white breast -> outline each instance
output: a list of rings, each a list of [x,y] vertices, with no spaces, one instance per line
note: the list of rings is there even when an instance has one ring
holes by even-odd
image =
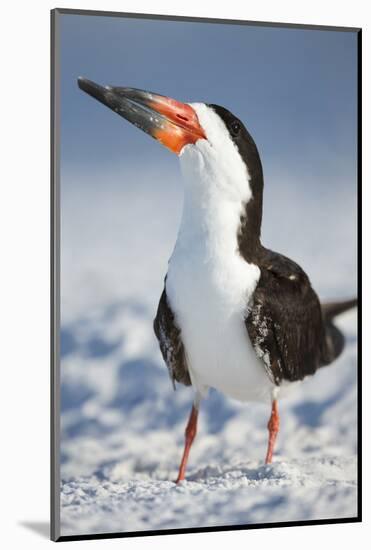
[[[170,260],[166,282],[166,291],[170,305],[181,333],[193,386],[202,394],[210,386],[234,398],[241,400],[270,400],[273,386],[265,372],[264,364],[257,356],[250,342],[244,320],[248,314],[248,304],[260,277],[260,271],[258,267],[245,261],[239,254],[237,238],[243,208],[251,196],[247,169],[218,116],[204,105],[193,105],[209,140],[200,140],[194,145],[188,145],[181,151],[180,160],[185,182],[185,192],[182,218],[175,248]]]
[[[246,305],[259,277],[259,269],[234,256],[224,267],[213,262],[203,262],[200,248],[195,248],[182,255],[176,248],[170,262],[166,284],[166,292],[177,323],[181,330],[181,336],[186,352],[187,360],[193,386],[203,395],[209,386],[215,388],[229,396],[241,400],[269,400],[273,386],[266,374],[263,363],[257,356],[250,342],[244,321],[247,314]]]

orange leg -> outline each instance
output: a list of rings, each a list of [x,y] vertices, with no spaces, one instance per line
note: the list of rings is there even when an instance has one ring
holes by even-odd
[[[189,455],[190,449],[197,432],[197,428],[198,408],[194,405],[193,405],[185,432],[185,446],[183,455],[179,470],[178,476],[176,482],[177,483],[185,479],[185,473]]]
[[[275,443],[279,429],[280,420],[279,417],[277,401],[275,398],[272,403],[272,409],[270,419],[267,426],[269,431],[269,437],[268,448],[265,463],[268,464],[272,462],[272,460]]]

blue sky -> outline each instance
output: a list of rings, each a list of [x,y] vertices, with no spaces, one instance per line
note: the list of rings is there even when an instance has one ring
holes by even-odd
[[[301,170],[313,170],[313,178],[348,174],[352,178],[355,172],[356,144],[356,62],[357,41],[355,32],[320,31],[204,23],[163,21],[75,15],[62,15],[61,21],[62,167],[83,170],[95,170],[97,166],[119,162],[134,164],[145,158],[174,165],[176,159],[158,144],[79,90],[75,79],[80,75],[101,83],[141,88],[167,95],[186,102],[201,101],[223,105],[242,119],[256,140],[265,168],[269,169],[278,166],[282,170],[300,176]]]
[[[177,157],[154,140],[81,91],[75,81],[80,74],[99,83],[140,88],[170,96],[185,102],[201,101],[220,104],[233,112],[244,122],[257,143],[262,159],[265,183],[262,236],[265,245],[294,259],[307,271],[320,296],[339,298],[353,295],[356,283],[356,202],[357,179],[356,175],[357,37],[355,32],[319,31],[236,25],[71,15],[62,15],[61,20],[61,147],[62,235],[62,315],[82,313],[93,304],[107,304],[125,296],[149,302],[151,310],[155,310],[177,231],[182,203],[182,186]]]

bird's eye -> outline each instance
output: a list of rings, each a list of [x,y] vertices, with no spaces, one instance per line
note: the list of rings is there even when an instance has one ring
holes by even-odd
[[[239,122],[238,121],[234,121],[230,126],[230,131],[233,136],[237,136],[241,128],[241,126]]]

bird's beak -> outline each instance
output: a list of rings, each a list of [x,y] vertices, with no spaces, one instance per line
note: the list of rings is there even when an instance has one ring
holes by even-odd
[[[178,155],[186,144],[195,144],[199,139],[207,139],[204,131],[200,125],[195,111],[190,105],[182,103],[170,98],[133,88],[114,87],[108,86],[104,87],[84,78],[78,77],[78,84],[81,89],[108,107],[127,120],[159,141]]]

